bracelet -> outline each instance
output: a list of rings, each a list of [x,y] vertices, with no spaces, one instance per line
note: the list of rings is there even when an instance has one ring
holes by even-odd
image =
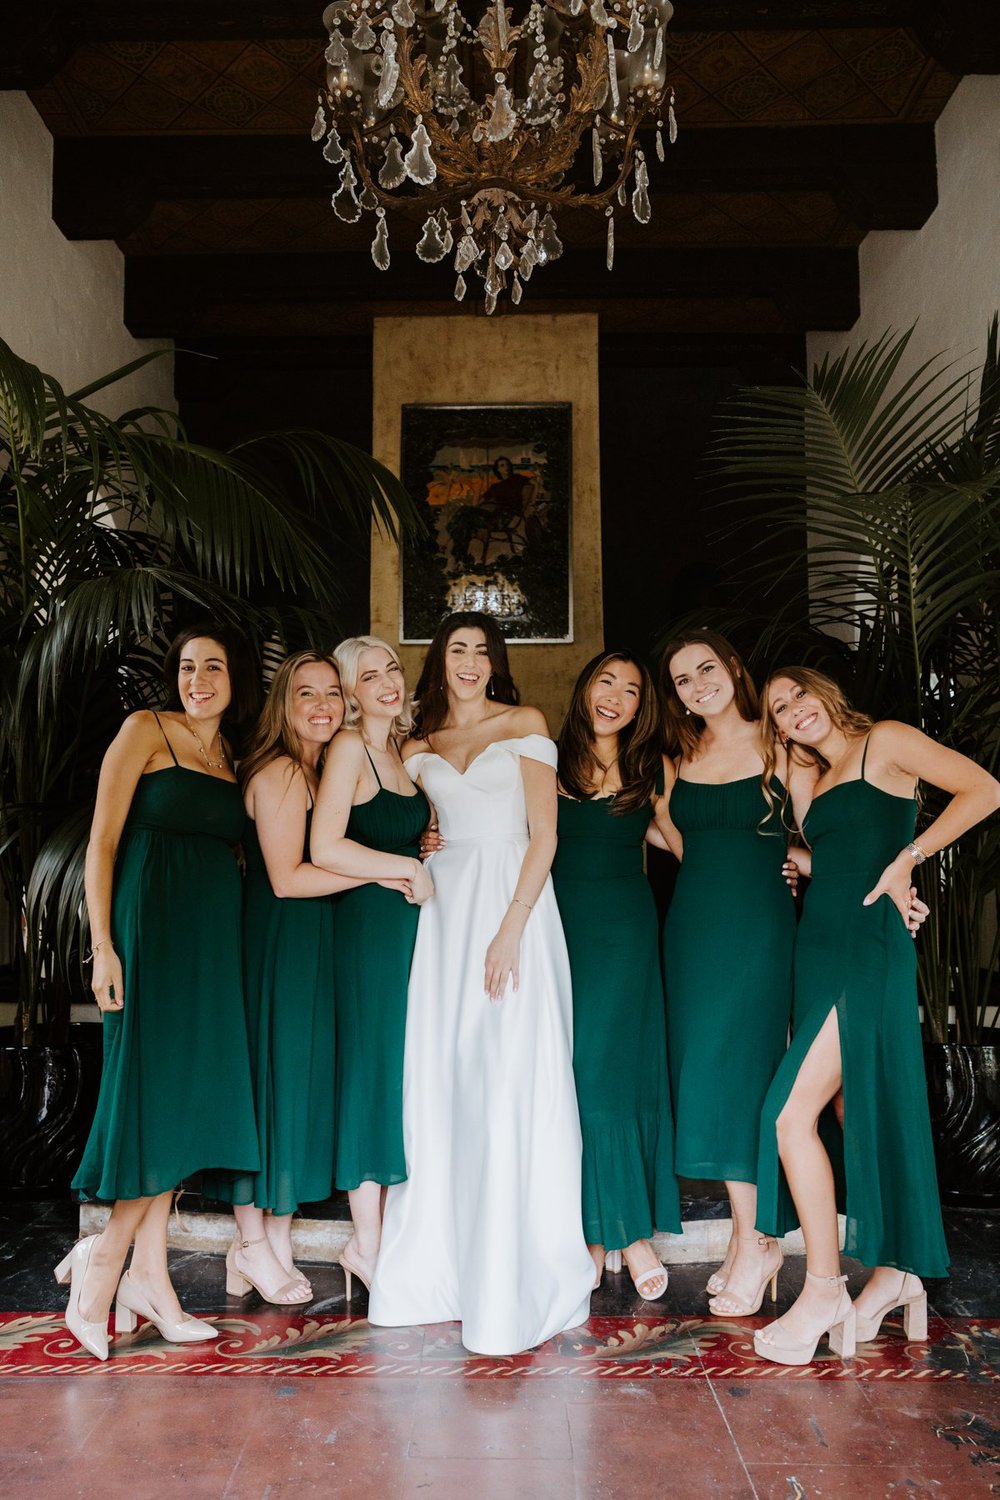
[[[918,842],[912,841],[906,847],[906,851],[911,857],[915,866],[919,865],[926,861],[927,855]]]
[[[525,902],[519,898],[514,897],[511,904],[518,904],[526,908],[529,912],[533,909],[533,905]]]
[[[112,942],[112,938],[108,937],[94,944],[91,950],[82,958],[84,963],[89,962],[93,959],[100,948]]]

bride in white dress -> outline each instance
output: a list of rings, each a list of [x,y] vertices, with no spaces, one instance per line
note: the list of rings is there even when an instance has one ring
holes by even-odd
[[[567,954],[549,873],[556,832],[556,751],[538,709],[517,706],[503,639],[492,619],[464,612],[446,618],[432,642],[417,693],[422,737],[403,746],[404,761],[436,809],[443,846],[431,856],[436,894],[421,910],[410,978],[405,1046],[403,1124],[408,1180],[388,1189],[380,1252],[368,1306],[371,1323],[392,1326],[461,1320],[463,1342],[470,1351],[494,1355],[519,1353],[587,1319],[594,1272],[581,1225],[581,1139],[572,1066],[571,986]]]

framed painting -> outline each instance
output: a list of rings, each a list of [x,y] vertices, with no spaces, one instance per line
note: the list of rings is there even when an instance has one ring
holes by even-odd
[[[572,490],[572,407],[570,403],[402,406],[401,478],[425,520],[424,533],[406,541],[402,550],[400,640],[415,645],[428,642],[443,614],[456,610],[476,610],[495,617],[507,640],[521,642],[568,642],[573,640],[571,544]]]

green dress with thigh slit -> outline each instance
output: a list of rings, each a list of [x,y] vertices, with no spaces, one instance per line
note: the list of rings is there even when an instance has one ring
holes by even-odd
[[[778,811],[770,811],[762,795],[759,775],[721,784],[704,784],[677,778],[670,796],[670,816],[683,836],[683,855],[663,934],[669,1054],[676,1129],[676,1170],[681,1176],[753,1183],[756,1179],[760,1112],[768,1088],[786,1048],[791,1008],[791,977],[795,906],[781,872],[786,842]]]
[[[887,1265],[925,1277],[944,1277],[948,1266],[931,1135],[917,1003],[915,946],[897,909],[887,895],[868,908],[861,904],[883,871],[914,836],[916,801],[888,794],[864,779],[864,759],[861,778],[838,784],[812,801],[805,828],[813,851],[812,875],[795,944],[793,1039],[767,1095],[762,1116],[758,1176],[758,1228],[772,1232],[787,1191],[777,1152],[776,1122],[813,1041],[831,1012],[836,1011],[841,1051],[844,1106],[844,1131],[824,1134],[824,1143],[846,1180],[846,1252],[869,1266]]]
[[[234,1204],[254,1204],[280,1215],[293,1213],[299,1205],[328,1198],[333,1182],[334,1118],[334,994],[336,979],[333,957],[333,897],[279,898],[273,892],[253,821],[248,821],[244,843],[246,859],[244,962],[247,1028],[254,1087],[261,1170],[232,1182],[205,1180],[205,1193]],[[311,808],[307,813],[303,859],[308,863]]]
[[[587,1242],[618,1250],[659,1230],[681,1232],[678,1188],[673,1166],[673,1132],[655,902],[643,869],[643,843],[651,815],[646,807],[616,816],[608,799],[578,801],[561,795],[558,804],[558,842],[552,877],[569,953],[573,996],[574,1071],[583,1139],[583,1228]]]
[[[406,1180],[402,1122],[403,1055],[409,974],[419,910],[400,893],[370,882],[342,894],[336,903],[334,927],[336,1034],[337,1038],[335,1182],[339,1190],[350,1190],[369,1180],[386,1185]],[[419,789],[410,797],[380,786],[374,798],[352,807],[345,836],[376,850],[413,857],[419,853],[419,839],[430,817],[426,799]]]
[[[246,818],[239,786],[177,764],[140,777],[116,854],[110,928],[124,976],[124,1008],[103,1015],[104,1069],[94,1121],[73,1187],[87,1198],[130,1199],[171,1190],[191,1174],[208,1168],[227,1175],[255,1171],[259,1163],[242,985],[242,882],[234,849],[243,836]]]

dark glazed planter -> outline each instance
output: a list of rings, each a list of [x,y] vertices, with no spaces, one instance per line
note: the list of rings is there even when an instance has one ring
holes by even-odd
[[[964,1207],[1000,1208],[1000,1045],[963,1045],[950,1043],[924,1043],[932,1129],[942,1201]]]
[[[0,1046],[0,1194],[9,1195],[65,1194],[81,1157],[95,1109],[101,1074],[101,1026],[84,1024],[71,1027],[71,1043],[62,1046],[34,1045],[30,1047],[14,1046],[9,1033]]]

